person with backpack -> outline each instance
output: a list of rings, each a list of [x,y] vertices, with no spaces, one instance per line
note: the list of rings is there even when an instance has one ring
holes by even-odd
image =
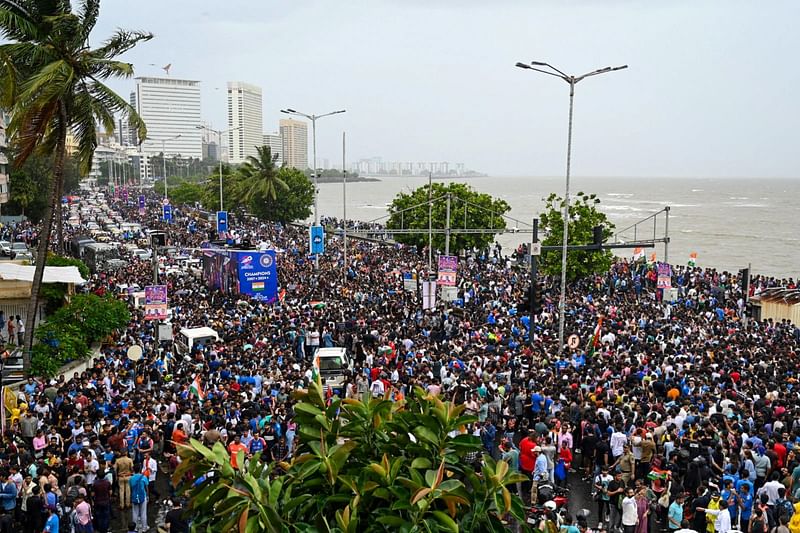
[[[792,501],[786,498],[786,489],[782,485],[778,490],[778,496],[775,501],[774,510],[776,517],[776,521],[779,521],[781,516],[787,516],[787,525],[794,514],[794,507]]]
[[[134,467],[134,473],[129,480],[132,508],[132,520],[136,525],[139,532],[143,533],[148,530],[147,513],[148,491],[149,482],[148,477],[142,474],[142,465],[137,463]]]

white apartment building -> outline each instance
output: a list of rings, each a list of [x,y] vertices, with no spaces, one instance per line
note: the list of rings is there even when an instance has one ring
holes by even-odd
[[[274,132],[276,133],[263,134],[263,145],[270,147],[273,157],[277,155],[276,165],[280,166],[284,164],[284,156],[282,136],[279,132]]]
[[[283,150],[283,160],[286,165],[303,171],[309,167],[308,154],[308,123],[292,119],[281,119],[279,123],[282,140]]]
[[[231,163],[236,164],[245,162],[248,156],[257,157],[257,147],[263,145],[262,96],[262,91],[260,87],[242,82],[227,82],[228,110],[228,144]]]
[[[147,126],[147,139],[141,146],[142,153],[146,155],[160,154],[162,150],[169,156],[179,156],[183,158],[202,158],[202,132],[197,128],[201,123],[201,102],[199,81],[154,77],[137,77],[136,82],[136,90],[132,97],[135,102],[135,108]],[[153,171],[158,175],[157,168]]]

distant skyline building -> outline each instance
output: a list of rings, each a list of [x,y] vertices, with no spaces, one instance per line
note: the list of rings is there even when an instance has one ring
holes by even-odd
[[[132,97],[135,101],[137,112],[147,125],[147,139],[141,144],[141,151],[147,155],[160,154],[162,150],[162,140],[164,140],[164,150],[167,156],[179,156],[183,158],[202,158],[202,133],[197,127],[201,122],[201,107],[200,82],[173,78],[149,77],[137,77],[136,82],[136,90]]]
[[[263,134],[263,145],[270,147],[273,157],[277,155],[276,165],[281,166],[284,162],[283,142],[281,134],[278,132],[275,133]]]
[[[246,161],[248,156],[257,156],[257,147],[263,144],[262,89],[255,85],[237,81],[227,82],[228,144],[231,163],[238,164]]]
[[[220,151],[217,142],[208,140],[210,141],[204,141],[202,146],[203,150],[203,160],[209,159],[213,161],[219,161]]]
[[[283,149],[283,158],[284,162],[287,166],[303,170],[308,169],[308,123],[292,119],[281,119],[279,123]]]
[[[475,175],[479,173],[466,169],[464,163],[433,162],[384,161],[380,156],[371,158],[361,159],[350,164],[350,169],[362,175],[414,176],[425,176],[430,173],[436,176],[454,176],[452,177]]]

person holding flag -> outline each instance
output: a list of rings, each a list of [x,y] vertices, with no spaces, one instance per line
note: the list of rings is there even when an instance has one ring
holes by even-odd
[[[593,357],[596,349],[600,343],[600,338],[602,330],[602,325],[604,318],[602,314],[598,316],[598,321],[593,334],[591,338],[587,347],[587,357],[589,358]]]
[[[205,395],[200,380],[200,373],[196,374],[190,387],[190,393],[194,395],[201,403],[205,399]]]

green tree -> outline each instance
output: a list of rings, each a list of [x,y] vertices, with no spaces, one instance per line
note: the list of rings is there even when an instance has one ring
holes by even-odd
[[[202,202],[204,198],[204,190],[201,185],[184,181],[175,187],[170,189],[169,196],[171,203],[176,205],[185,204],[192,205],[197,202]]]
[[[222,164],[223,197],[224,205],[230,210],[236,211],[230,207],[244,207],[241,195],[241,188],[238,183],[239,177],[228,164]],[[202,203],[204,207],[210,211],[219,211],[219,168],[218,164],[203,185]]]
[[[569,231],[568,236],[570,244],[579,245],[591,244],[593,240],[593,227],[602,225],[604,241],[613,235],[614,224],[610,222],[605,214],[599,210],[600,199],[594,194],[589,195],[579,191],[571,200],[569,211]],[[602,251],[569,251],[567,257],[567,279],[572,280],[579,279],[588,275],[608,271],[613,261],[613,253],[609,250]],[[552,192],[545,200],[545,210],[541,217],[541,229],[548,233],[542,241],[542,246],[561,246],[563,242],[563,225],[564,199]],[[548,251],[542,253],[539,261],[541,272],[550,275],[560,275],[562,263],[562,251]]]
[[[391,229],[412,229],[427,230],[429,225],[429,197],[434,201],[431,208],[431,228],[440,230],[446,228],[447,220],[446,194],[451,196],[450,228],[487,229],[487,233],[477,234],[451,234],[450,243],[451,251],[474,248],[484,249],[494,241],[495,234],[492,230],[502,230],[506,228],[506,223],[503,217],[511,208],[504,200],[495,198],[485,193],[479,193],[466,184],[452,182],[447,184],[433,183],[431,189],[426,185],[418,188],[410,193],[402,192],[397,195],[389,208],[389,216],[387,227]],[[414,234],[397,234],[394,239],[403,243],[424,247],[428,246],[428,235],[426,231]],[[433,249],[444,250],[446,238],[444,234],[433,234]]]
[[[271,153],[271,148],[267,146],[257,146],[257,156],[248,156],[246,161],[238,169],[239,178],[238,182],[242,188],[241,197],[244,202],[250,203],[257,199],[262,199],[274,201],[278,199],[278,191],[282,192],[288,190],[288,186],[280,177],[276,163],[278,156]]]
[[[287,223],[306,219],[311,215],[314,195],[314,186],[302,171],[288,167],[282,167],[277,172],[277,176],[288,188],[275,199],[270,197],[258,196],[253,197],[251,201],[246,204],[252,214],[264,221]]]
[[[8,206],[4,206],[4,213],[9,214],[17,214],[28,217],[36,221],[40,220],[46,206],[46,203],[42,189],[47,183],[51,169],[43,157],[31,158],[21,167],[11,169],[9,177],[9,188],[10,196]]]
[[[84,358],[90,354],[90,347],[92,343],[99,341],[128,325],[131,319],[126,303],[111,296],[100,297],[94,294],[80,294],[72,297],[71,301],[51,315],[47,321],[37,326],[35,334],[39,342],[32,351],[31,371],[38,375],[49,377],[55,374],[60,367],[67,362]]]
[[[479,439],[460,430],[478,419],[463,414],[465,406],[442,401],[417,387],[407,399],[396,402],[366,394],[359,399],[334,399],[327,405],[321,382],[317,380],[296,396],[299,401],[294,407],[298,428],[299,448],[290,462],[266,463],[259,454],[247,460],[239,451],[234,469],[227,451],[219,441],[210,450],[194,439],[178,450],[182,461],[172,477],[180,492],[187,496],[196,531],[269,532],[444,532],[463,531],[506,532],[505,519],[512,518],[527,532],[522,501],[509,490],[525,477],[512,471],[508,464],[483,455],[483,464],[476,468],[465,460],[467,454],[483,449]],[[207,477],[196,486],[187,475]]]
[[[77,141],[77,157],[80,170],[88,175],[97,143],[97,123],[101,124],[107,132],[115,129],[115,113],[125,113],[140,141],[146,137],[146,127],[131,105],[102,82],[108,78],[129,77],[133,74],[133,65],[117,60],[118,56],[134,47],[137,43],[151,39],[152,34],[119,30],[97,48],[89,48],[90,36],[99,16],[100,0],[83,0],[75,12],[70,1],[0,0],[0,36],[8,42],[0,46],[0,106],[10,111],[11,118],[8,130],[14,149],[16,166],[22,163],[35,151],[53,155],[53,178],[45,193],[48,203],[42,222],[37,257],[46,258],[52,228],[53,214],[57,213],[63,188],[67,132],[73,132]],[[36,264],[27,316],[30,323],[25,336],[25,369],[29,366],[29,355],[33,342],[35,314],[39,301],[45,261],[39,260]]]

